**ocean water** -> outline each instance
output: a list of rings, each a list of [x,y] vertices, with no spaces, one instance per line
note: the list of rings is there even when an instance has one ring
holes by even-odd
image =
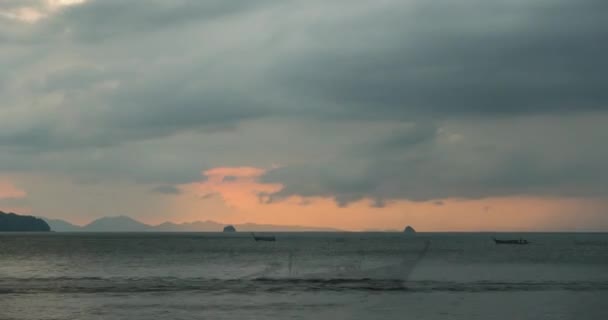
[[[412,236],[394,233],[275,233],[277,242],[255,242],[249,234],[195,233],[170,234],[164,233],[80,233],[16,234],[0,233],[0,320],[41,319],[381,319],[608,319],[608,234],[497,234],[499,238],[527,238],[531,245],[495,245],[490,234],[444,234],[423,233]]]

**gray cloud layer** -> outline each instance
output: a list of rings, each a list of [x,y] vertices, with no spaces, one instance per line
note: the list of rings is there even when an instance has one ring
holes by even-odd
[[[354,19],[348,29],[342,24],[322,25],[311,28],[318,45],[291,59],[290,68],[278,65],[290,89],[305,96],[313,95],[341,106],[344,114],[383,118],[406,117],[427,113],[440,118],[453,115],[495,115],[592,110],[606,110],[607,86],[603,79],[608,66],[606,62],[599,59],[608,47],[604,39],[608,30],[603,14],[608,9],[608,5],[602,1],[566,2],[537,2],[533,3],[472,1],[459,2],[442,1],[430,3],[417,2],[398,6],[388,6],[379,11]]]
[[[263,180],[285,184],[285,189],[273,196],[278,199],[292,194],[333,197],[341,204],[369,196],[382,205],[387,198],[423,200],[450,197],[478,197],[520,194],[605,196],[608,157],[602,143],[607,135],[608,87],[605,80],[608,27],[604,14],[608,9],[606,1],[338,1],[89,1],[59,10],[31,25],[0,16],[0,118],[0,171],[38,170],[90,177],[127,177],[137,182],[163,184],[156,192],[171,191],[164,185],[200,179],[200,170],[218,165],[284,165],[265,176]],[[41,1],[10,1],[0,4],[0,12],[28,5],[39,9]]]

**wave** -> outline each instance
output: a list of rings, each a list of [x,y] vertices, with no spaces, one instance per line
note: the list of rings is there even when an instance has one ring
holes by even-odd
[[[344,278],[323,279],[319,278],[271,278],[237,279],[176,278],[168,277],[126,278],[110,278],[88,277],[79,278],[61,277],[53,278],[0,278],[0,294],[74,293],[133,293],[195,291],[204,292],[240,293],[263,292],[318,291],[372,291],[389,292],[393,291],[410,292],[489,292],[532,291],[608,291],[608,281],[555,281],[501,282],[481,281],[469,282],[427,281],[404,281],[400,279],[378,279],[362,278],[358,279]]]

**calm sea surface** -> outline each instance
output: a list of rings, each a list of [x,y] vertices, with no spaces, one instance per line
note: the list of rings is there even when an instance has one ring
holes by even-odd
[[[527,238],[531,245],[495,245],[490,234],[420,234],[409,236],[393,233],[275,233],[277,242],[255,242],[249,234],[193,233],[170,234],[164,233],[82,233],[16,234],[0,233],[0,319],[360,319],[608,319],[608,234],[497,234],[498,238]]]

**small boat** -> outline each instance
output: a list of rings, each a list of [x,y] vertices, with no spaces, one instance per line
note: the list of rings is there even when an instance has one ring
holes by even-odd
[[[499,240],[493,237],[495,244],[506,244],[525,245],[530,243],[527,240],[523,239],[519,238],[521,239]]]
[[[255,233],[252,233],[252,235],[255,241],[276,241],[276,240],[275,236],[256,236]]]

